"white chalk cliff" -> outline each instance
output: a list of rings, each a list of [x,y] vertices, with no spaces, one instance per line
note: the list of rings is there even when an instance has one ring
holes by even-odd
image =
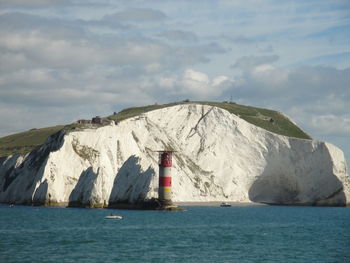
[[[23,204],[79,204],[93,206],[106,206],[111,203],[126,202],[133,203],[158,196],[158,154],[152,151],[168,148],[178,151],[174,154],[172,171],[173,183],[173,201],[215,201],[260,202],[275,204],[343,205],[350,204],[350,182],[344,157],[342,151],[331,144],[314,140],[304,140],[278,135],[248,123],[239,117],[220,108],[194,104],[185,104],[152,111],[111,125],[93,129],[58,133],[50,137],[40,149],[23,156],[15,155],[0,160],[0,202]]]

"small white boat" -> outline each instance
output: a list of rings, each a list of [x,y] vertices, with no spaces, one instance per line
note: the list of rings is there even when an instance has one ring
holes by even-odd
[[[105,217],[107,219],[122,219],[123,217],[119,215],[110,215]]]
[[[225,202],[221,203],[220,207],[221,206],[222,207],[231,207],[231,204]]]

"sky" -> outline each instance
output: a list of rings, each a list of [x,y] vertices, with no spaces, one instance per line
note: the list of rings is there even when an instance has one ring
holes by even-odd
[[[37,128],[70,123],[80,119],[89,119],[95,115],[106,116],[128,107],[167,103],[184,100],[233,101],[240,104],[272,109],[285,113],[315,139],[329,142],[343,149],[349,164],[350,157],[350,0],[311,0],[305,1],[249,0],[242,1],[228,0],[207,1],[131,0],[126,1],[98,0],[0,0],[0,136]]]

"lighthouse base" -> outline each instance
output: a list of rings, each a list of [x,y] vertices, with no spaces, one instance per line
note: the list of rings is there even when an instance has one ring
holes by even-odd
[[[164,200],[154,199],[154,201],[156,204],[155,208],[153,209],[158,210],[175,211],[180,211],[184,210],[184,209],[177,206],[173,204],[174,203],[170,200]]]
[[[182,211],[186,210],[173,204],[171,200],[170,201],[166,200],[167,201],[156,199],[158,198],[151,198],[153,199],[141,201],[136,203],[123,203],[119,202],[115,203],[110,203],[108,207],[108,208],[119,209],[127,209],[146,210],[154,210],[175,211]]]
[[[158,199],[159,202],[161,206],[173,206],[173,202],[170,200],[162,200]]]
[[[177,205],[173,205],[171,206],[165,206],[158,209],[158,210],[173,211],[183,211],[186,209],[176,206]]]

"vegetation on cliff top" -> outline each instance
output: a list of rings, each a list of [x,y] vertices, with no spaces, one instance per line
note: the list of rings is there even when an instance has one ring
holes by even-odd
[[[116,114],[111,115],[104,119],[109,120],[113,120],[119,122],[129,118],[134,117],[146,112],[176,105],[183,104],[193,104],[193,103],[218,107],[226,110],[233,114],[237,115],[248,122],[255,125],[277,134],[304,139],[312,139],[309,135],[304,132],[284,115],[276,111],[231,103],[225,102],[200,102],[185,101],[167,104],[158,104],[140,107],[136,107],[125,109]],[[84,125],[74,123],[69,125],[63,126],[62,125],[39,129],[33,129],[28,131],[7,136],[0,139],[0,157],[7,156],[16,153],[25,154],[42,145],[49,136],[63,129],[69,131],[84,128]]]
[[[32,129],[28,131],[23,132],[7,136],[0,138],[0,157],[10,155],[16,153],[25,154],[42,145],[49,136],[63,129],[65,127],[61,125],[56,126],[38,129]]]

